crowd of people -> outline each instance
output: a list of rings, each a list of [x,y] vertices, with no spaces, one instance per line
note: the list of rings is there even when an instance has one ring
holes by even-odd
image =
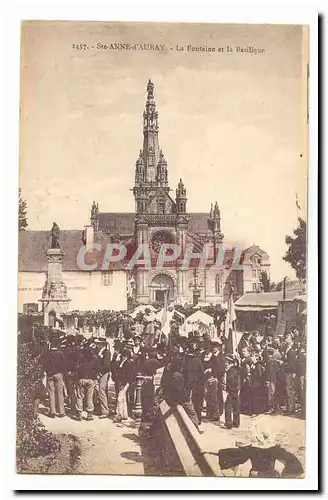
[[[282,337],[264,336],[257,331],[243,334],[235,353],[229,352],[229,344],[223,333],[214,339],[197,331],[190,332],[188,337],[180,335],[179,324],[171,320],[169,333],[163,333],[160,322],[146,311],[143,320],[139,316],[137,321],[129,321],[115,338],[97,337],[86,338],[77,331],[74,335],[52,330],[45,339],[42,360],[46,382],[41,383],[35,395],[35,412],[45,396],[49,396],[49,417],[64,418],[69,408],[76,419],[81,421],[86,410],[86,420],[93,420],[96,402],[100,418],[112,417],[119,426],[132,416],[136,398],[136,382],[138,375],[142,376],[141,395],[142,417],[145,422],[151,422],[161,400],[165,399],[170,406],[181,405],[199,430],[204,418],[214,421],[224,420],[225,428],[240,427],[240,413],[251,415],[280,412],[288,414],[305,410],[306,370],[306,341],[295,328]],[[114,386],[114,408],[109,397],[109,386]],[[155,387],[155,375],[160,373],[160,387]]]

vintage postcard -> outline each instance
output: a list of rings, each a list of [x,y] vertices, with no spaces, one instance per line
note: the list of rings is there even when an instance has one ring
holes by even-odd
[[[303,25],[190,23],[23,21],[21,29],[18,321],[17,418],[16,469],[19,474],[92,474],[134,476],[186,476],[232,478],[306,478],[307,289],[308,69],[308,27]]]

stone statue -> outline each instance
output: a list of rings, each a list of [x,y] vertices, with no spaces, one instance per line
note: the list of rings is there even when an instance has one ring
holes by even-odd
[[[53,222],[53,225],[51,231],[51,237],[50,248],[60,248],[59,239],[60,230],[58,225],[56,224],[58,223]]]

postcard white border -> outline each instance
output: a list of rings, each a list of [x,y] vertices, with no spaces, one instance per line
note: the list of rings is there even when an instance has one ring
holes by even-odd
[[[318,403],[317,396],[318,320],[317,221],[317,209],[318,109],[317,14],[314,9],[305,8],[302,2],[289,3],[285,1],[275,2],[274,6],[262,3],[229,2],[228,7],[216,2],[199,1],[195,3],[174,1],[158,2],[123,2],[115,3],[104,0],[84,5],[80,1],[34,2],[24,2],[12,1],[7,3],[4,27],[4,37],[6,45],[4,56],[5,72],[5,173],[6,183],[2,215],[7,246],[1,250],[4,264],[3,278],[5,285],[1,287],[2,301],[5,317],[3,336],[9,339],[9,348],[3,356],[4,381],[9,381],[5,397],[11,410],[5,412],[6,420],[0,429],[6,434],[6,454],[2,469],[6,471],[6,482],[11,490],[143,490],[237,490],[242,491],[263,489],[268,490],[312,490],[317,488],[318,452]],[[19,25],[21,19],[86,20],[165,21],[239,23],[281,23],[310,25],[310,147],[309,218],[310,230],[308,244],[309,270],[308,291],[309,344],[308,359],[308,384],[307,405],[308,409],[307,426],[307,455],[306,478],[302,480],[215,478],[175,478],[108,476],[33,476],[14,474],[15,396],[14,386],[16,357],[16,340],[14,334],[16,330],[17,262],[17,218],[16,195],[18,183],[18,123],[19,101]]]

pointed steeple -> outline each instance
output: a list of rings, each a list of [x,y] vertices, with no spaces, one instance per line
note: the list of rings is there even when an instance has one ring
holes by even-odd
[[[180,179],[178,186],[176,190],[176,197],[179,198],[184,198],[186,195],[186,189],[183,182],[181,178]]]
[[[164,157],[162,150],[160,152],[160,156],[157,168],[156,180],[159,185],[162,186],[166,187],[168,182],[167,165],[167,163]]]
[[[143,156],[143,151],[141,150],[140,149],[139,156],[136,162],[135,173],[135,184],[137,185],[141,183],[145,180],[145,172]]]
[[[211,207],[209,216],[208,221],[208,226],[211,232],[215,234],[221,235],[221,227],[220,220],[221,222],[219,206],[217,202],[215,202],[214,206],[214,210],[213,208],[213,204],[211,202]]]
[[[181,178],[180,179],[178,186],[176,190],[176,201],[177,213],[186,213],[186,204],[187,200],[186,193],[186,189],[183,182]]]
[[[99,224],[99,205],[94,200],[92,206],[91,211],[90,222],[94,229],[94,230],[98,230]]]
[[[213,218],[213,203],[211,203],[210,214],[209,215],[211,221]]]
[[[158,134],[159,127],[158,126],[158,113],[156,109],[156,105],[154,95],[154,83],[149,79],[147,86],[147,96],[145,110],[143,114],[143,132],[144,136],[143,147],[143,157],[145,165],[146,179],[147,182],[156,182],[156,170],[160,157]]]
[[[217,202],[215,202],[213,217],[214,220],[220,220],[220,212],[219,207]]]
[[[159,129],[158,124],[158,111],[157,113],[154,92],[154,83],[149,79],[147,86],[147,95],[145,109],[143,115],[143,147],[140,153],[135,166],[135,184],[133,188],[137,213],[145,213],[149,210],[154,210],[154,205],[149,205],[154,197],[155,193],[159,188],[168,194],[171,190],[168,184],[168,172],[167,163],[163,153],[160,149],[159,144],[158,133]],[[173,214],[175,209],[173,206],[172,212]],[[172,198],[169,204],[173,203]]]

